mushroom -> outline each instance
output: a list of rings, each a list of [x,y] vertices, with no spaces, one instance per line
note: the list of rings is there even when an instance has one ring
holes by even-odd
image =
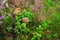
[[[22,20],[22,22],[27,23],[29,22],[29,19],[26,17],[25,16]]]
[[[16,8],[15,9],[14,11],[13,14],[20,15],[21,9],[20,7]]]

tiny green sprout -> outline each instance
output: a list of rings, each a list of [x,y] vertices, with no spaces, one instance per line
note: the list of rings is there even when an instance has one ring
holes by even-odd
[[[7,27],[6,29],[9,33],[11,31],[11,27]]]
[[[36,36],[33,36],[31,40],[36,40]]]
[[[14,31],[16,34],[20,34],[20,31],[19,33],[18,29],[15,28]]]
[[[54,37],[58,36],[57,35],[57,33],[53,34]]]
[[[39,29],[40,28],[43,26],[39,25]]]

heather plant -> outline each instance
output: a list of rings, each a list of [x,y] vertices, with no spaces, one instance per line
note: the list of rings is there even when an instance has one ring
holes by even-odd
[[[39,0],[35,0],[34,3],[34,5],[30,6],[32,12],[39,13],[40,13],[41,9],[42,11],[44,7],[43,2],[42,2]]]

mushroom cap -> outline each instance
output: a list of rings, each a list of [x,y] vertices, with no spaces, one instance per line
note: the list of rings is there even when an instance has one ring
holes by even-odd
[[[27,23],[29,22],[29,19],[26,17],[25,16],[22,20],[22,22]]]
[[[14,11],[13,14],[20,15],[21,9],[20,7],[16,8],[15,9]]]

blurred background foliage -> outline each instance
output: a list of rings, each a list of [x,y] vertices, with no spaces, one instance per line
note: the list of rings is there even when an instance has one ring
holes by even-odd
[[[1,0],[0,3],[1,4],[0,7],[0,40],[60,40],[60,29],[59,31],[60,27],[60,0]]]

